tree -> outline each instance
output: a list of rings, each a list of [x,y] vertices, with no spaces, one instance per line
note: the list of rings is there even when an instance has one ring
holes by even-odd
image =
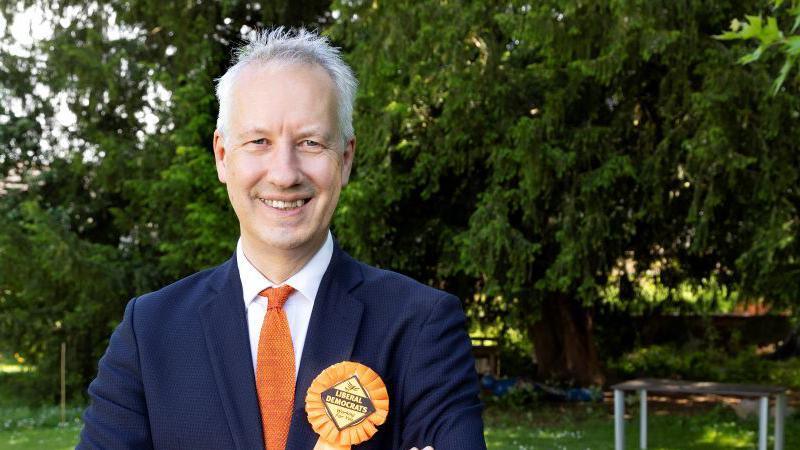
[[[773,48],[778,48],[785,58],[779,73],[772,83],[772,95],[777,95],[784,87],[788,77],[794,67],[800,68],[800,36],[797,32],[800,28],[800,2],[796,1],[788,3],[783,0],[773,0],[771,15],[767,16],[765,26],[763,16],[747,15],[744,21],[733,19],[730,25],[730,30],[716,37],[722,40],[758,41],[758,48],[742,56],[738,61],[742,64],[750,64],[758,61]],[[787,273],[788,276],[796,279],[798,269],[791,254],[796,251],[796,238],[779,232],[772,234],[772,239],[766,239],[761,251],[753,253],[748,262],[754,266],[754,270],[760,270],[764,273]],[[800,355],[800,321],[796,321],[796,325],[772,356],[777,359]],[[791,22],[791,26],[784,33],[779,26],[779,21],[783,23]],[[790,214],[784,228],[792,228]],[[767,275],[761,278],[768,283],[773,282]],[[792,111],[792,119],[797,119],[797,111]],[[795,82],[793,91],[796,95],[798,83]],[[800,74],[795,73],[795,81],[800,80]],[[769,263],[762,266],[762,258]],[[796,213],[797,204],[793,206]],[[776,120],[787,120],[782,117]]]
[[[798,233],[798,96],[789,89],[765,95],[782,62],[766,58],[761,65],[732,65],[744,48],[712,39],[729,21],[757,8],[756,2],[582,1],[511,2],[363,1],[335,2],[329,12],[324,1],[286,2],[267,7],[256,2],[42,1],[27,0],[22,6],[38,5],[57,22],[52,36],[22,54],[10,51],[8,34],[0,44],[0,135],[8,144],[0,154],[2,174],[20,176],[28,189],[8,189],[0,198],[0,346],[13,347],[40,368],[41,381],[54,386],[58,343],[65,338],[81,355],[70,367],[73,388],[88,381],[126,299],[228,257],[237,232],[222,186],[215,179],[210,144],[216,109],[212,80],[226,69],[231,47],[249,27],[307,22],[323,27],[343,50],[362,80],[356,120],[358,143],[355,171],[335,217],[334,232],[345,247],[363,260],[406,273],[461,296],[473,321],[523,330],[532,338],[541,376],[588,385],[603,379],[591,328],[610,285],[617,286],[623,309],[636,305],[638,281],[651,278],[667,288],[711,280],[743,292],[742,298],[765,297],[779,306],[796,306],[800,277]],[[56,117],[61,100],[77,118],[59,134]],[[0,4],[7,22],[16,14],[16,4]]]
[[[6,189],[0,196],[0,348],[18,352],[36,367],[42,393],[57,394],[59,343],[68,342],[69,391],[77,395],[95,374],[96,364],[127,300],[229,257],[237,234],[236,222],[214,173],[211,140],[216,114],[213,81],[228,66],[232,48],[247,29],[275,24],[325,24],[326,0],[262,3],[245,1],[208,2],[84,1],[34,2],[4,2],[0,8],[7,25],[25,8],[33,8],[54,25],[52,35],[20,53],[6,27],[0,46],[0,135],[7,144],[0,155],[1,177],[20,176],[24,189]],[[56,116],[66,107],[75,117],[74,124],[60,125]]]
[[[737,2],[510,2],[457,3],[403,2],[340,2],[333,5],[342,17],[330,30],[336,42],[342,42],[362,81],[357,122],[359,152],[356,176],[344,195],[335,226],[342,240],[359,257],[404,271],[454,291],[471,301],[467,308],[527,330],[533,342],[541,376],[586,384],[599,382],[603,377],[592,338],[592,312],[602,301],[601,290],[613,281],[635,290],[634,280],[654,276],[670,288],[683,281],[699,283],[710,278],[786,305],[795,302],[797,259],[797,126],[771,118],[797,115],[799,98],[785,94],[766,101],[762,87],[766,68],[729,66],[736,52],[711,38],[727,19],[754,6]]]

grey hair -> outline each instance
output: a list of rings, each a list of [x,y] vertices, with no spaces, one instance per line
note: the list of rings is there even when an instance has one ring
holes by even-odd
[[[219,112],[216,126],[225,139],[227,128],[227,119],[230,111],[232,90],[236,77],[244,67],[252,63],[265,64],[269,62],[311,64],[319,65],[329,74],[336,88],[339,135],[345,143],[354,137],[354,130],[352,122],[353,107],[358,83],[352,70],[343,60],[339,49],[333,46],[327,38],[305,28],[287,29],[280,27],[271,30],[253,31],[245,43],[235,50],[234,63],[223,75],[216,80],[216,94],[219,104]]]

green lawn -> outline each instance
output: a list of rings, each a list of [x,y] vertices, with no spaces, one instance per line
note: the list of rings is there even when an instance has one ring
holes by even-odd
[[[550,405],[543,405],[534,413],[513,413],[488,410],[486,417],[486,441],[490,449],[515,449],[613,450],[613,419],[606,406],[590,412],[580,411],[586,407],[574,406],[566,408]],[[722,406],[709,410],[690,414],[670,415],[652,415],[649,421],[648,448],[656,450],[756,449],[758,423],[755,419],[739,420],[733,412]],[[785,450],[800,449],[800,418],[793,416],[787,422]],[[626,448],[638,448],[638,416],[626,422]],[[773,444],[770,437],[770,449]]]
[[[54,427],[22,429],[10,431],[4,431],[0,432],[0,449],[39,450],[62,450],[73,449],[77,443],[77,437],[80,431],[80,425],[72,425],[65,427]]]
[[[525,450],[530,449],[598,450],[613,449],[613,419],[610,404],[569,404],[537,403],[529,407],[511,407],[498,403],[487,407],[485,415],[486,438],[489,449]],[[60,450],[73,448],[77,441],[81,426],[82,405],[70,407],[66,412],[66,424],[60,426],[61,414],[57,406],[35,407],[25,406],[25,398],[30,398],[23,381],[26,376],[25,370],[15,370],[0,370],[0,450]],[[723,406],[712,408],[689,408],[673,407],[670,414],[659,411],[654,403],[649,423],[649,448],[657,450],[756,449],[757,424],[755,419],[741,420],[730,410]],[[786,439],[786,450],[800,449],[800,413],[787,418]],[[627,449],[638,448],[638,418],[635,404],[631,404],[627,411],[634,417],[626,422]]]
[[[598,450],[613,449],[613,423],[605,407],[595,406],[591,412],[585,406],[565,407],[544,404],[527,413],[511,413],[492,408],[486,413],[486,438],[489,449],[525,450],[530,449]],[[712,410],[690,415],[668,416],[652,416],[650,422],[650,449],[658,450],[756,449],[757,425],[755,419],[740,422],[732,412],[720,407]],[[0,408],[0,449],[18,450],[69,449],[74,448],[80,429],[80,408],[70,408],[68,415],[70,419],[66,426],[58,426],[59,412],[57,407],[35,408]],[[786,434],[787,441],[786,450],[800,448],[800,419],[796,416],[788,419]],[[638,428],[636,419],[627,422],[627,436],[628,448],[638,448]]]
[[[24,406],[11,406],[6,403],[7,396],[4,401],[0,401],[0,450],[10,449],[51,450],[72,449],[76,445],[82,424],[80,417],[84,407],[80,406],[69,407],[66,411],[66,422],[61,424],[61,412],[59,407],[55,406],[32,408]]]

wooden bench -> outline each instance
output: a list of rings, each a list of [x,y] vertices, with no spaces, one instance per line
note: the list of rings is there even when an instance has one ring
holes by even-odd
[[[624,421],[624,400],[625,392],[632,391],[638,392],[640,397],[640,448],[644,450],[647,446],[647,393],[654,393],[672,395],[683,395],[708,394],[749,398],[759,398],[759,431],[758,450],[767,450],[767,436],[769,412],[769,398],[775,396],[774,450],[784,450],[784,423],[786,411],[786,388],[777,386],[735,384],[642,378],[624,382],[611,386],[614,391],[615,445],[615,450],[624,450],[625,446]]]

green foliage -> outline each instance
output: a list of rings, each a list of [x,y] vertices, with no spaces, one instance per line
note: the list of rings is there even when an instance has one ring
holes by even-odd
[[[738,59],[741,64],[749,64],[759,60],[771,48],[776,47],[784,54],[785,58],[778,75],[772,85],[772,94],[776,95],[784,84],[793,67],[798,66],[800,69],[800,35],[795,34],[800,26],[800,1],[794,0],[784,5],[784,0],[771,0],[772,10],[772,15],[766,17],[766,25],[762,16],[746,15],[744,22],[734,18],[730,24],[730,31],[714,37],[721,40],[753,40],[758,42],[758,48]],[[779,25],[779,19],[786,22],[787,33],[783,32]],[[793,23],[789,28],[788,23]]]
[[[519,384],[512,387],[502,396],[486,395],[481,398],[485,408],[493,408],[507,410],[514,410],[518,411],[533,407],[541,400],[541,393],[535,389],[531,384]]]
[[[678,347],[671,345],[656,345],[637,349],[609,363],[609,369],[615,373],[620,380],[637,377],[648,377],[727,382],[756,383],[766,383],[779,384],[794,389],[800,388],[800,379],[797,371],[800,359],[796,358],[785,361],[771,361],[757,355],[754,348],[747,348],[732,355],[716,347],[698,348],[691,346]]]
[[[800,389],[800,357],[793,358],[781,361],[771,361],[769,365],[770,367],[769,381],[774,384],[791,387],[793,389]]]
[[[67,205],[50,204],[46,210],[41,207],[50,202],[36,195],[0,216],[0,226],[5,231],[0,237],[0,254],[5,255],[0,270],[0,340],[6,348],[13,342],[15,351],[21,353],[29,364],[36,366],[42,382],[39,393],[54,400],[58,392],[57,378],[61,343],[65,342],[69,351],[70,362],[68,366],[71,386],[81,385],[86,378],[92,375],[94,367],[86,359],[101,355],[105,339],[112,328],[109,318],[120,315],[127,296],[132,293],[124,278],[125,264],[114,247],[82,240],[70,229],[74,222],[82,219],[81,214]],[[72,390],[73,394],[79,394],[79,390]]]
[[[632,280],[632,294],[620,300],[636,302],[642,281],[655,277],[668,292],[687,285],[716,284],[745,298],[762,296],[777,304],[794,305],[798,290],[798,155],[800,100],[788,93],[769,98],[763,84],[770,71],[762,66],[731,66],[740,47],[726,48],[710,36],[732,16],[754,9],[758,2],[494,2],[470,3],[400,1],[396,2],[337,2],[333,7],[342,17],[328,30],[336,42],[342,43],[362,82],[356,121],[359,139],[357,173],[342,198],[342,207],[334,224],[343,244],[360,258],[399,270],[456,292],[490,324],[498,318],[521,330],[539,317],[539,305],[562,294],[594,305],[613,277]],[[761,29],[774,34],[774,24],[767,22]]]
[[[26,8],[52,21],[52,36],[20,50],[6,27],[0,41],[0,138],[7,144],[0,153],[0,181],[10,175],[20,177],[22,187],[0,189],[0,349],[20,353],[33,368],[39,396],[53,402],[58,396],[58,366],[61,341],[67,343],[68,392],[78,398],[93,374],[111,331],[120,319],[126,301],[197,270],[226,260],[233,251],[238,229],[224,190],[215,175],[211,145],[217,110],[212,80],[223,72],[243,30],[273,24],[324,23],[327,1],[261,3],[246,1],[206,2],[178,2],[102,0],[89,6],[81,0],[26,2],[0,2],[0,12],[8,25]],[[55,115],[65,107],[77,118],[73,124],[62,125]]]
[[[611,281],[631,280],[633,294],[620,300],[636,302],[640,280],[656,277],[665,290],[713,282],[746,298],[763,297],[780,306],[796,305],[800,285],[798,195],[800,98],[786,91],[765,97],[773,68],[761,65],[731,66],[742,46],[726,47],[711,37],[729,19],[757,9],[758,2],[582,1],[509,2],[365,1],[329,2],[175,2],[102,0],[89,9],[82,0],[26,2],[54,16],[53,35],[23,52],[11,51],[8,33],[0,38],[0,138],[7,144],[0,154],[2,174],[20,176],[28,189],[7,189],[0,197],[0,348],[19,351],[35,365],[52,398],[58,345],[63,339],[73,351],[71,387],[87,382],[126,299],[230,257],[238,230],[214,170],[210,145],[216,111],[212,80],[222,73],[242,30],[279,23],[320,25],[344,51],[362,81],[355,118],[358,140],[356,168],[333,223],[340,242],[360,259],[406,273],[464,298],[476,321],[523,331],[540,316],[540,305],[555,298],[577,298],[588,308],[602,298]],[[784,30],[782,2],[773,21],[747,21],[748,31],[761,44],[796,51],[798,42]],[[76,116],[75,124],[63,126],[54,118],[60,101]],[[0,9],[8,24],[19,13],[16,2],[5,2]]]

